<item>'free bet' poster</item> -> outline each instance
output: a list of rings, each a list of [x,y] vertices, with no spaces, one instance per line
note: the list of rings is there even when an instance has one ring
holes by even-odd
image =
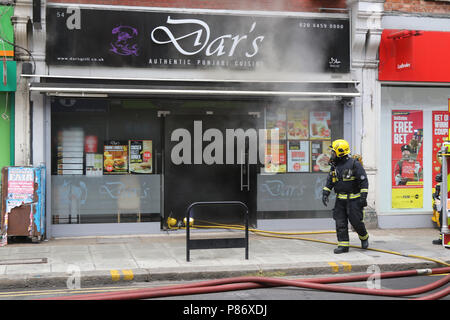
[[[391,160],[392,164],[392,208],[423,208],[423,112],[419,110],[392,110],[392,156]]]

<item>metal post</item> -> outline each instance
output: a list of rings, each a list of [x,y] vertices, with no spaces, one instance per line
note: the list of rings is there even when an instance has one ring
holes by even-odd
[[[192,206],[189,206],[186,216],[186,235],[187,239],[186,244],[186,261],[189,262],[190,260],[190,223],[190,213]]]
[[[447,239],[446,235],[449,233],[448,224],[448,208],[447,204],[448,192],[448,162],[447,164],[448,159],[448,155],[450,143],[450,132],[449,130],[447,140],[443,142],[442,149],[441,147],[442,155],[442,176],[441,195],[441,199],[444,199],[444,203],[442,207],[442,224],[441,229],[442,239],[442,243],[445,247]],[[448,100],[448,110],[450,114],[450,97]],[[446,194],[444,198],[442,198],[442,194]]]
[[[444,142],[441,149],[442,155],[442,176],[441,195],[442,215],[442,219],[441,234],[449,234],[448,223],[448,209],[447,205],[448,195],[448,163],[447,165],[448,157],[448,150],[449,142]]]
[[[249,213],[248,209],[246,209],[245,220],[245,239],[246,243],[245,250],[245,259],[248,260],[249,258]]]

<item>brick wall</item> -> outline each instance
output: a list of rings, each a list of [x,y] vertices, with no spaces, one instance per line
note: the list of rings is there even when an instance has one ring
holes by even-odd
[[[74,3],[85,4],[108,5],[136,6],[155,7],[188,8],[217,9],[240,10],[257,10],[280,11],[305,12],[318,12],[320,8],[347,8],[346,0],[208,0],[124,0],[120,1],[116,0],[54,0],[47,3]]]
[[[385,11],[395,11],[413,13],[419,13],[442,14],[450,14],[450,2],[444,1],[436,1],[414,0],[386,0],[384,6]]]

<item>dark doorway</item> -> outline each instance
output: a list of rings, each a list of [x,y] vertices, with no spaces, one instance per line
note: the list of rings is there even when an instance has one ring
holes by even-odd
[[[249,209],[249,225],[256,228],[256,177],[259,170],[259,158],[250,162],[249,156],[250,144],[256,142],[246,137],[244,148],[235,137],[233,143],[227,142],[226,129],[242,129],[241,133],[246,132],[258,133],[260,119],[256,116],[245,114],[224,114],[178,115],[166,115],[164,125],[164,223],[169,216],[180,221],[185,217],[187,208],[194,202],[213,201],[240,201],[246,204]],[[197,207],[191,215],[195,219],[195,224],[206,225],[210,223],[231,224],[243,224],[245,219],[241,207],[217,206],[215,207]],[[188,161],[178,164],[180,158],[174,159],[173,149],[180,150],[180,143],[182,138],[178,137],[171,141],[173,132],[178,129],[184,129],[184,133],[190,133],[190,160],[187,156]],[[219,164],[215,162],[211,164],[205,163],[204,153],[212,155],[218,159],[218,154],[214,152],[209,153],[205,150],[211,151],[211,142],[215,143],[216,148],[222,144],[223,156],[223,163]],[[204,140],[203,135],[209,129],[216,129],[208,132],[220,133],[223,138],[222,141],[213,137]],[[185,156],[184,152],[176,152],[174,157]],[[229,152],[233,152],[234,157],[228,156],[228,160],[233,159],[227,163],[226,159]]]

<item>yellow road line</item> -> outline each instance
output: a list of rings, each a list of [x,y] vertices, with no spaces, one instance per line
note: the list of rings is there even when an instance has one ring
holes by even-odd
[[[339,273],[339,265],[342,265],[343,267],[343,271],[348,272],[350,272],[352,269],[352,265],[349,263],[344,261],[343,261],[336,262],[328,262],[328,263],[331,267],[333,272],[337,273],[338,271]]]
[[[61,291],[53,290],[48,292],[44,291],[40,292],[32,292],[34,293],[26,292],[10,294],[2,294],[2,298],[12,297],[27,296],[51,295],[64,294],[68,295],[73,294],[96,293],[109,292],[112,290],[110,289],[88,289],[72,290],[69,289],[65,290],[59,290]],[[131,290],[134,288],[126,288],[116,289],[112,291],[124,291]],[[142,287],[136,287],[138,289]]]
[[[121,270],[124,276],[123,280],[133,280],[134,276],[132,270]]]
[[[328,262],[328,263],[331,267],[333,272],[339,272],[339,265],[337,263],[333,262]]]
[[[112,281],[119,281],[121,278],[121,274],[123,274],[123,280],[132,280],[134,279],[134,275],[132,271],[133,270],[127,269],[119,270],[111,269],[110,272],[112,279]]]
[[[110,269],[110,273],[111,275],[112,281],[119,281],[120,279],[120,272],[118,270],[112,269],[111,271]]]
[[[40,290],[30,290],[16,291],[4,292],[0,292],[0,297],[4,295],[15,294],[29,293],[30,294],[37,294],[45,292],[53,293],[54,292],[61,292],[63,291],[69,293],[76,292],[84,290],[91,290],[89,291],[96,290],[113,290],[118,289],[137,288],[141,288],[141,286],[113,286],[109,287],[97,287],[99,288],[92,287],[76,289],[63,289],[65,288],[58,289],[54,289],[48,290],[44,289]]]
[[[344,271],[350,272],[352,269],[352,267],[350,263],[343,261],[339,261],[341,262],[337,262],[343,265],[344,266],[343,270],[344,268]]]

